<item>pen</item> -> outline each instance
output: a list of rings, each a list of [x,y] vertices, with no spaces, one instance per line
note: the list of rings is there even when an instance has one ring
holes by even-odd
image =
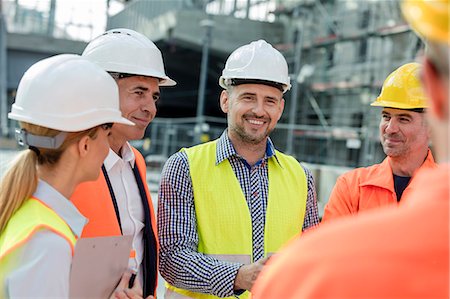
[[[129,281],[128,288],[132,289],[131,288],[133,287],[136,276],[136,275],[135,271],[134,273],[132,273]]]

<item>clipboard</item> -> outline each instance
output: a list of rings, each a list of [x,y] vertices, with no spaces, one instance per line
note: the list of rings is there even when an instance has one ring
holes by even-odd
[[[127,270],[132,242],[132,236],[109,236],[107,237],[82,238],[77,241],[71,267],[69,290],[69,298],[109,298],[112,293],[118,284],[124,272]]]

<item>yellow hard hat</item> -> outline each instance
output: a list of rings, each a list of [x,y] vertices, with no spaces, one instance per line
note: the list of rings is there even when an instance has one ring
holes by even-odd
[[[410,63],[403,65],[390,74],[385,80],[380,94],[377,98],[370,106],[377,106],[401,109],[408,109],[427,108],[427,98],[425,94],[419,77],[421,65],[417,63]]]
[[[450,44],[449,21],[449,16],[450,4],[449,0],[403,0],[401,7],[405,18],[415,32],[424,37],[424,38],[438,42],[446,43]]]

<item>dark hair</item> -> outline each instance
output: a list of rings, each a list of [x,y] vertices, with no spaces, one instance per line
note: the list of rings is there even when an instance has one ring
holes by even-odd
[[[284,91],[283,84],[276,82],[266,80],[254,79],[230,79],[230,84],[233,86],[235,86],[243,84],[261,84],[277,88],[278,89],[282,92]]]

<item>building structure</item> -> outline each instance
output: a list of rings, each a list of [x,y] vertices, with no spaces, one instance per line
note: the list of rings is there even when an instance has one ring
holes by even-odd
[[[315,175],[321,206],[325,203],[337,176],[350,168],[377,163],[385,157],[378,140],[378,110],[368,105],[378,95],[384,78],[398,66],[414,60],[417,52],[423,48],[421,42],[403,21],[397,1],[371,0],[207,0],[105,0],[107,8],[114,2],[122,6],[120,12],[108,15],[106,29],[124,27],[140,31],[156,42],[162,50],[168,74],[180,83],[174,88],[164,90],[158,109],[158,116],[149,127],[146,140],[142,147],[152,163],[152,157],[166,157],[183,147],[218,137],[226,125],[217,101],[221,90],[217,83],[226,58],[235,48],[262,37],[279,49],[286,57],[290,68],[293,87],[285,96],[286,108],[281,120],[272,136],[280,150],[291,154],[310,165]],[[85,43],[70,36],[68,29],[78,22],[73,19],[65,26],[60,26],[55,17],[55,0],[47,0],[47,10],[23,6],[19,0],[2,0],[0,24],[0,73],[8,75],[0,77],[0,119],[2,134],[11,136],[13,124],[7,122],[6,115],[13,100],[15,88],[23,71],[36,60],[61,52],[81,53]],[[81,32],[92,32],[92,25],[78,24]]]

